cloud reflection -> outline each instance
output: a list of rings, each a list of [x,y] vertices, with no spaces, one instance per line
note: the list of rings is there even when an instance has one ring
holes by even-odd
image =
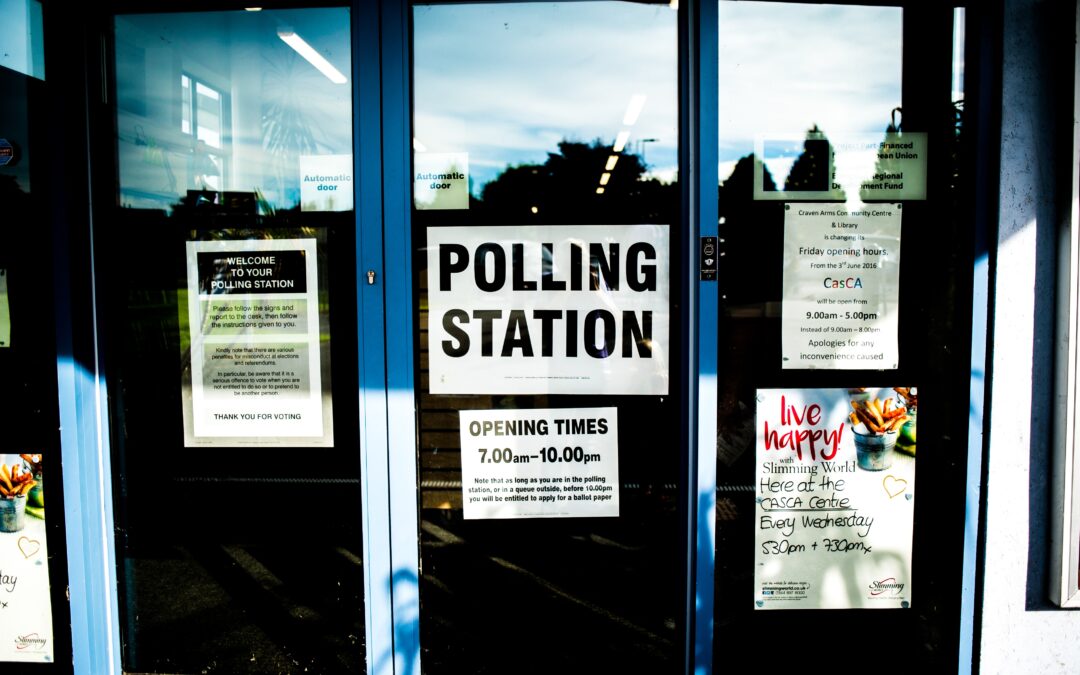
[[[648,149],[653,166],[674,168],[677,163],[677,47],[676,14],[666,6],[610,2],[587,3],[417,6],[414,12],[414,97],[416,134],[431,151],[468,151],[476,194],[505,167],[528,162],[541,164],[561,140],[614,142],[630,112],[627,105],[642,106],[626,142],[632,150],[636,141],[649,136],[660,139]]]
[[[890,7],[811,5],[765,2],[721,2],[719,9],[719,120],[721,180],[728,176],[737,159],[753,152],[755,137],[764,135],[800,137],[815,124],[827,134],[883,131],[890,120],[890,112],[901,103],[902,9]]]

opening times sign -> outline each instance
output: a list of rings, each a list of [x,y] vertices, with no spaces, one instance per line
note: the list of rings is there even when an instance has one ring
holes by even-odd
[[[617,407],[574,409],[488,410],[460,411],[460,424],[463,514],[465,519],[499,519],[545,517],[617,517],[619,512],[618,431]]]
[[[329,398],[323,392],[322,353],[315,239],[287,239],[283,240],[188,241],[188,315],[190,342],[190,395],[185,397],[185,445],[286,444],[306,446],[332,446],[332,434],[324,414],[329,415]]]
[[[428,227],[428,282],[430,389],[432,394],[594,394],[667,395],[668,387],[669,316],[669,228],[662,225],[597,226]]]
[[[911,600],[911,558],[915,485],[914,413],[899,392],[913,391],[908,389],[793,389],[758,391],[756,420],[755,609],[791,609],[908,608]]]
[[[782,364],[784,369],[896,369],[898,365],[898,334],[901,204],[869,204],[849,209],[845,204],[793,203],[786,205],[785,215],[782,329]]]

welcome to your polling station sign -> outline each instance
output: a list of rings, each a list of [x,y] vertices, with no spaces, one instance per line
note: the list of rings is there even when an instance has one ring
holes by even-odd
[[[315,238],[288,239],[187,241],[187,318],[190,340],[190,367],[183,372],[185,446],[282,445],[328,447],[333,445],[331,401],[329,383],[329,341],[321,339],[328,316],[321,308]]]
[[[667,395],[668,389],[669,317],[669,228],[665,225],[431,227],[427,229],[430,391],[434,394],[592,394]]]

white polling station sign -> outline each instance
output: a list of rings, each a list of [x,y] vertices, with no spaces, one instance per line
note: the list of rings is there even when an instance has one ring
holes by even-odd
[[[619,225],[615,226],[431,227],[427,230],[430,388],[432,394],[584,394],[667,395],[668,387],[669,321],[669,228],[665,225]]]

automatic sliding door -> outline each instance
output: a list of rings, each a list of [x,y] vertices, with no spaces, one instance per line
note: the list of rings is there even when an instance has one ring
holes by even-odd
[[[358,430],[352,161],[353,129],[349,9],[339,8],[128,15],[115,18],[118,201],[98,249],[98,270],[104,270],[107,332],[113,366],[117,535],[124,667],[133,672],[207,673],[362,672],[365,660]]]
[[[677,13],[666,5],[589,2],[546,4],[421,5],[413,13],[415,311],[419,328],[416,370],[419,439],[421,655],[426,673],[679,672],[683,667],[685,533],[678,391],[684,374],[679,371],[679,242]]]

